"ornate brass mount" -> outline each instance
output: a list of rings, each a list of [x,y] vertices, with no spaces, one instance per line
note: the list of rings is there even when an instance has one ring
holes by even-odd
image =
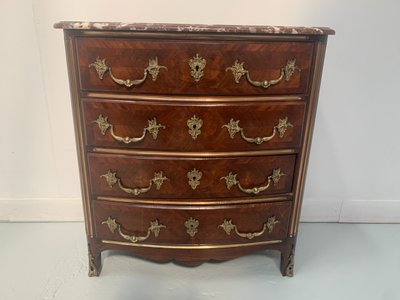
[[[88,253],[89,263],[89,267],[88,276],[91,277],[99,276],[99,273],[95,264],[93,255],[92,255],[90,251]]]
[[[200,180],[202,177],[202,172],[194,168],[194,169],[187,173],[188,183],[191,187],[193,190],[197,188],[198,185],[200,185]]]
[[[246,137],[244,133],[244,129],[237,124],[241,121],[239,120],[235,121],[235,120],[231,118],[229,123],[226,124],[222,126],[222,128],[226,127],[228,130],[231,139],[233,139],[236,134],[236,133],[240,132],[241,138],[250,143],[254,143],[258,145],[263,144],[261,143],[269,141],[274,138],[277,132],[278,132],[280,138],[283,138],[288,127],[293,127],[293,125],[289,122],[288,121],[288,117],[284,118],[279,120],[278,124],[273,127],[273,131],[271,135],[270,136],[262,137],[256,137],[254,138]]]
[[[255,81],[250,78],[249,71],[244,68],[244,62],[239,62],[237,59],[231,67],[226,68],[226,71],[230,70],[233,74],[235,82],[238,83],[243,75],[246,75],[246,78],[249,83],[254,86],[257,87],[267,88],[273,85],[275,85],[282,81],[283,78],[285,81],[289,81],[292,76],[296,70],[301,71],[301,70],[296,64],[296,59],[291,59],[286,62],[286,65],[281,68],[281,72],[279,78],[270,80],[259,81]]]
[[[249,188],[243,188],[240,183],[236,178],[237,174],[230,172],[227,176],[219,178],[222,179],[220,180],[225,179],[227,188],[230,190],[233,185],[237,185],[239,189],[243,192],[247,194],[253,194],[255,195],[268,189],[272,182],[275,186],[279,181],[281,177],[282,176],[286,174],[282,173],[280,168],[276,169],[274,169],[272,174],[267,177],[267,184],[264,186]]]
[[[206,61],[204,58],[200,57],[198,53],[195,56],[189,60],[189,65],[191,69],[190,73],[193,78],[194,78],[195,82],[198,82],[204,75],[204,70],[206,65]]]
[[[199,221],[191,217],[186,221],[185,220],[184,226],[187,228],[186,232],[192,237],[196,236],[195,235],[198,231]]]
[[[294,275],[294,255],[295,247],[293,246],[291,250],[291,251],[290,255],[288,259],[288,263],[285,270],[285,275],[289,277],[293,277]]]
[[[155,220],[150,222],[150,225],[147,230],[147,234],[144,236],[140,236],[133,234],[134,235],[129,235],[122,232],[121,228],[121,224],[117,222],[115,218],[107,217],[109,218],[101,223],[103,225],[107,225],[111,232],[113,233],[117,232],[121,237],[133,243],[135,243],[143,241],[149,238],[152,232],[156,238],[158,236],[161,228],[166,228],[166,226],[162,224],[159,224],[159,223],[158,219]]]
[[[108,185],[111,188],[117,183],[120,189],[125,192],[137,196],[144,193],[149,191],[152,187],[154,183],[156,185],[156,189],[159,190],[165,180],[168,180],[168,178],[164,176],[162,171],[154,173],[154,177],[153,178],[149,180],[149,185],[146,187],[138,188],[130,188],[126,187],[121,183],[121,179],[117,177],[116,172],[112,172],[111,170],[108,170],[107,173],[100,176],[105,178]]]
[[[158,65],[158,57],[153,58],[149,60],[148,66],[144,70],[144,74],[143,78],[134,80],[128,79],[125,80],[116,78],[112,73],[112,67],[107,66],[105,58],[101,58],[97,57],[95,62],[89,64],[89,67],[94,67],[98,75],[101,80],[103,79],[105,73],[108,71],[112,80],[116,83],[123,86],[130,87],[139,85],[143,83],[146,79],[149,73],[152,77],[152,81],[156,81],[159,73],[160,69],[167,69],[167,67]]]
[[[144,127],[142,135],[139,137],[122,137],[115,134],[114,129],[114,125],[108,122],[108,116],[104,116],[100,114],[97,119],[92,122],[98,124],[98,126],[102,135],[105,135],[108,129],[110,129],[110,133],[113,138],[118,141],[127,144],[132,143],[136,143],[143,140],[148,132],[152,135],[153,139],[156,140],[158,135],[159,129],[161,128],[165,129],[165,126],[161,124],[157,124],[157,120],[155,117],[148,120],[148,126]]]
[[[275,226],[279,222],[275,216],[273,216],[269,218],[268,217],[267,222],[263,223],[263,227],[261,231],[255,232],[245,232],[243,233],[238,231],[237,226],[238,225],[232,224],[232,220],[230,218],[229,220],[225,219],[224,220],[222,224],[218,226],[219,229],[219,227],[223,228],[227,235],[230,235],[232,230],[234,230],[237,235],[241,237],[249,239],[254,239],[252,238],[260,236],[263,234],[268,230],[269,233],[271,233]]]
[[[201,130],[200,130],[203,124],[203,120],[194,115],[191,119],[187,120],[187,125],[189,129],[188,131],[192,138],[194,139],[198,138],[196,137],[201,134]]]

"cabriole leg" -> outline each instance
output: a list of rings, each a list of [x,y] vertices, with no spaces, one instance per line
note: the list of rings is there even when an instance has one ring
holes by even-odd
[[[101,260],[101,251],[96,247],[90,244],[88,246],[88,276],[91,277],[96,277],[100,275],[102,265]]]
[[[281,272],[283,276],[293,277],[294,273],[294,266],[295,246],[295,239],[290,239],[292,240],[288,241],[286,247],[284,247],[281,251],[281,267],[280,265]]]

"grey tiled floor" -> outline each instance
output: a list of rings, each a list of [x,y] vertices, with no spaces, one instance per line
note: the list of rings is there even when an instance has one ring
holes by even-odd
[[[87,278],[87,254],[83,223],[0,223],[0,299],[72,299],[76,300],[97,299],[135,299],[139,300],[156,299],[200,299],[249,300],[253,299],[294,300],[347,300],[400,300],[400,225],[325,224],[321,223],[301,224],[295,262],[295,276],[291,278],[281,277],[278,267],[279,255],[274,252],[259,253],[223,263],[207,263],[195,268],[182,267],[171,263],[158,264],[113,252],[107,254],[103,262],[103,270],[100,278]]]

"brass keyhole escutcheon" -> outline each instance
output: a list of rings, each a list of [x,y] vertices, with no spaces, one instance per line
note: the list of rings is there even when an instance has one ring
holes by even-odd
[[[204,58],[200,57],[198,53],[193,57],[189,60],[189,65],[191,69],[190,73],[196,83],[200,81],[200,80],[204,75],[204,70],[206,65],[206,61]]]
[[[195,168],[189,172],[187,173],[188,183],[194,191],[196,189],[199,184],[200,186],[200,181],[202,177],[203,173]]]
[[[193,117],[188,120],[187,123],[188,129],[189,127],[188,132],[194,140],[201,134],[201,130],[200,130],[203,124],[203,120],[195,115],[193,115]]]
[[[198,231],[199,222],[198,220],[191,217],[189,219],[185,221],[184,226],[185,226],[187,230],[185,231],[191,236],[189,237],[194,237]]]

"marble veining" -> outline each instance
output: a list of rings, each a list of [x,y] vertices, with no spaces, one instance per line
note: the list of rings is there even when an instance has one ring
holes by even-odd
[[[222,33],[241,33],[264,34],[303,35],[301,34],[314,35],[327,35],[336,33],[332,29],[325,27],[302,27],[280,26],[239,25],[212,25],[190,24],[179,24],[157,23],[132,23],[110,22],[92,22],[70,21],[64,21],[54,24],[54,27],[69,30],[114,30],[127,31],[150,32],[199,32]]]

